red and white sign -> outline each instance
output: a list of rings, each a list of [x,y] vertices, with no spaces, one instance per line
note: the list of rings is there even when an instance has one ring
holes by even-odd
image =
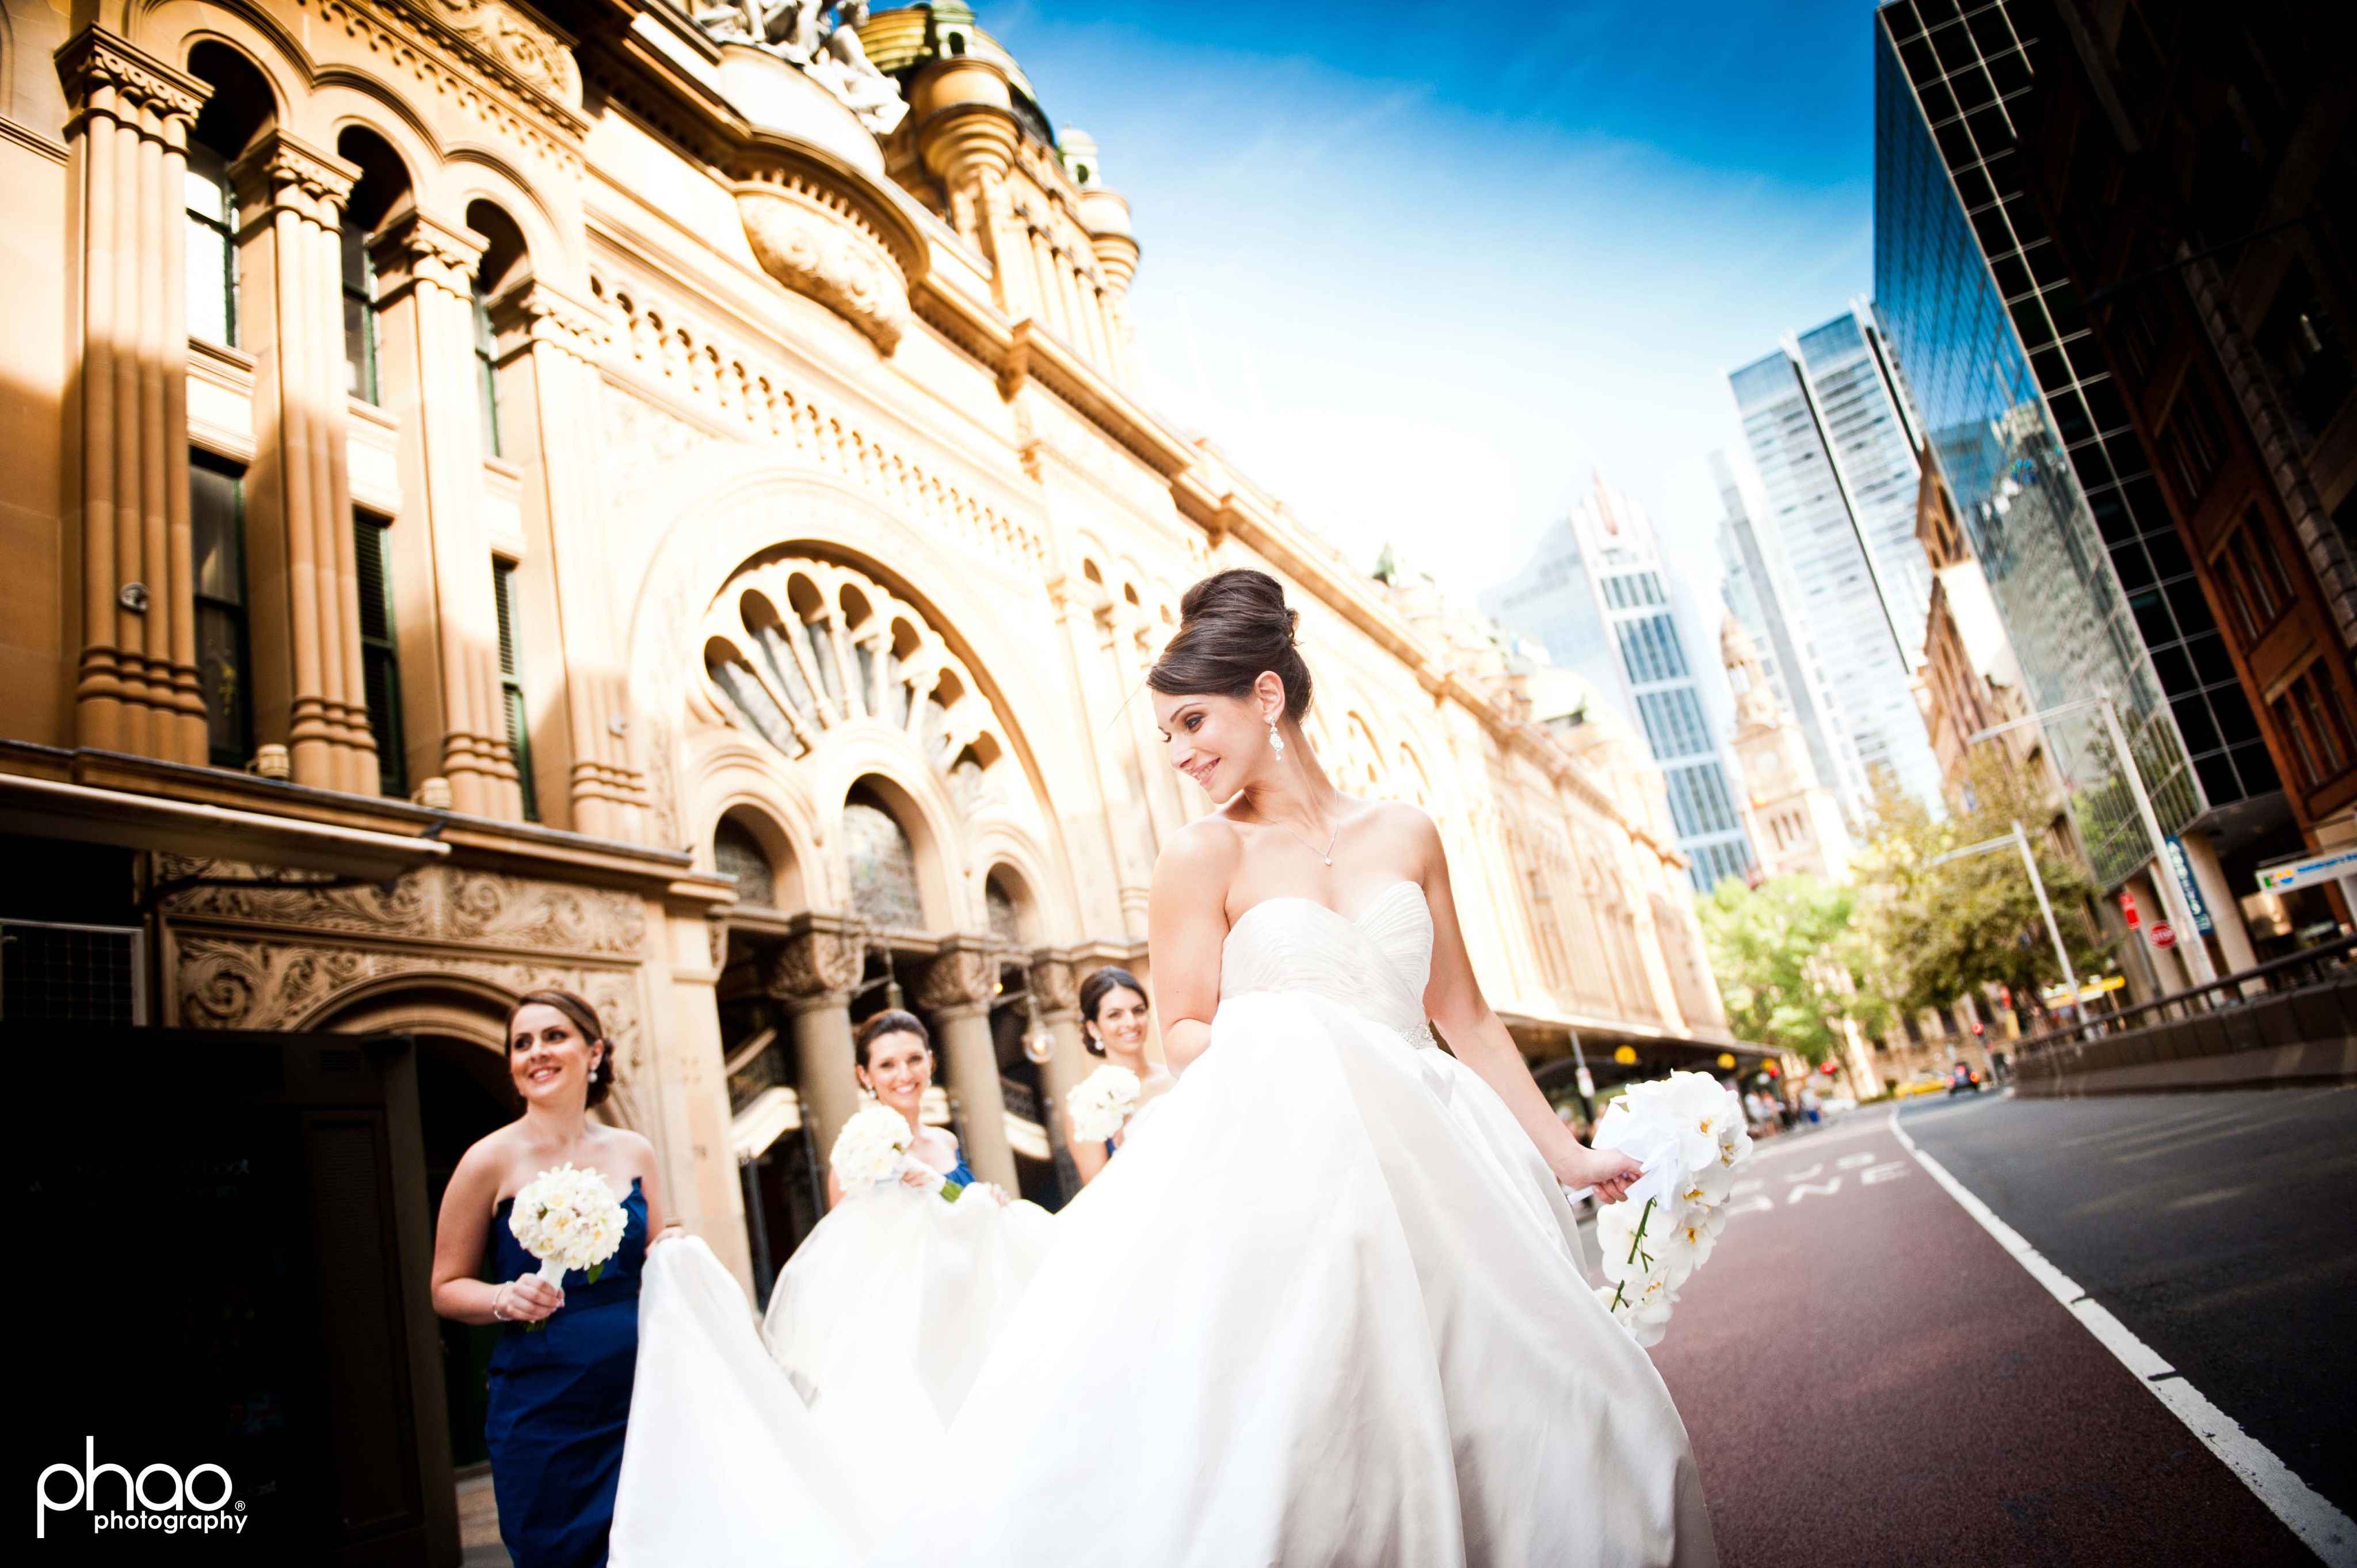
[[[2165,950],[2174,946],[2177,940],[2173,928],[2168,921],[2155,921],[2148,932],[2149,940],[2156,949]]]
[[[2124,888],[2119,895],[2120,908],[2128,929],[2134,930],[2139,928],[2139,913],[2133,894]]]

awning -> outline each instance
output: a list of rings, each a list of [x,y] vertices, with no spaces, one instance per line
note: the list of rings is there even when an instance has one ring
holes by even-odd
[[[182,854],[385,881],[445,858],[450,847],[436,839],[344,827],[288,817],[0,772],[0,832],[115,845],[138,850],[167,849]]]
[[[792,1088],[773,1086],[765,1090],[732,1119],[731,1142],[737,1161],[741,1165],[758,1159],[782,1135],[802,1125],[798,1095]]]

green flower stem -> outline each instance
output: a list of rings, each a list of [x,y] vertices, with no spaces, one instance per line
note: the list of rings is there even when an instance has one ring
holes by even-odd
[[[1649,1198],[1631,1240],[1631,1249],[1626,1262],[1634,1262],[1640,1256],[1640,1248],[1648,1231],[1651,1214],[1658,1199]],[[1623,1305],[1625,1294],[1625,1281],[1616,1283],[1615,1294],[1609,1308],[1616,1311]],[[1652,1260],[1650,1255],[1645,1255],[1645,1263],[1650,1266]]]

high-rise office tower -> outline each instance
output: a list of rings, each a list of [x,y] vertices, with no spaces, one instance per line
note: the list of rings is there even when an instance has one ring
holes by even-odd
[[[1857,306],[1731,373],[1729,380],[1769,507],[1765,520],[1794,592],[1785,614],[1801,628],[1824,677],[1824,695],[1832,709],[1823,719],[1836,789],[1854,815],[1864,806],[1865,781],[1885,771],[1900,788],[1938,809],[1939,775],[1910,688],[1913,668],[1920,660],[1931,574],[1915,533],[1914,500],[1920,476],[1910,420],[1869,311]]]
[[[2050,134],[2052,91],[2080,48],[2050,5],[1995,0],[1964,17],[1954,4],[1899,0],[1876,14],[1876,299],[1894,358],[2019,660],[2031,707],[2042,710],[2105,693],[2115,701],[2167,845],[2149,843],[2120,767],[2086,708],[2046,726],[2059,768],[2072,782],[2081,835],[2104,886],[2128,885],[2147,909],[2156,892],[2182,935],[2215,932],[2228,966],[2244,961],[2238,890],[2250,885],[2221,871],[2274,837],[2288,814],[2261,728],[2170,501],[2219,489],[2233,454],[2211,407],[2168,424],[2158,444],[2141,439],[2136,412],[2165,394],[2211,396],[2189,376],[2150,381],[2158,360],[2107,354],[2037,193],[2059,159],[2086,201],[2121,163],[2089,134],[2072,156],[2026,138]],[[2212,964],[2205,942],[2183,949],[2197,978]],[[2130,282],[2178,286],[2161,265]],[[2103,120],[2102,110],[2082,104],[2074,124]],[[2235,132],[2211,136],[2224,150]]]
[[[1793,591],[1782,564],[1770,553],[1776,541],[1759,531],[1726,454],[1714,450],[1707,460],[1722,503],[1717,540],[1723,572],[1721,591],[1727,608],[1749,635],[1751,655],[1781,709],[1791,715],[1803,739],[1814,779],[1840,800],[1844,794],[1863,797],[1866,780],[1854,768],[1846,781],[1836,767],[1837,752],[1827,734],[1826,716],[1831,705],[1823,690],[1823,673],[1802,629],[1793,626],[1784,608]]]
[[[1663,572],[1657,538],[1642,508],[1605,485],[1599,477],[1566,519],[1552,528],[1519,575],[1481,597],[1481,608],[1512,628],[1539,640],[1555,662],[1579,672],[1636,716],[1663,775],[1679,847],[1690,859],[1689,874],[1698,890],[1706,891],[1725,877],[1745,877],[1756,863],[1730,779],[1724,735],[1731,700],[1716,703],[1706,691],[1716,638],[1694,622],[1691,600]]]

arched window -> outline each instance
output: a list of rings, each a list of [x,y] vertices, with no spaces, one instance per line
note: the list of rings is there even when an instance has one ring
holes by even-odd
[[[752,831],[733,818],[723,818],[716,829],[714,845],[716,866],[720,873],[735,878],[739,903],[766,909],[776,908],[775,873],[766,851]]]
[[[371,404],[381,403],[374,271],[369,242],[371,234],[409,192],[410,183],[404,168],[388,144],[369,130],[350,126],[338,137],[338,154],[362,170],[343,206],[341,235],[341,277],[347,392]]]
[[[850,875],[852,909],[856,915],[888,929],[920,930],[924,923],[913,845],[899,821],[872,790],[860,787],[848,797],[844,814],[844,833]]]
[[[1021,940],[1020,918],[1017,902],[1001,876],[994,874],[985,881],[985,899],[987,926],[993,935],[1010,942],[1017,942]]]
[[[213,89],[189,132],[184,182],[184,263],[188,331],[191,337],[227,346],[239,345],[239,276],[236,253],[237,208],[229,171],[238,157],[274,117],[274,100],[266,81],[249,60],[223,44],[209,41],[197,45],[188,59],[189,71]]]
[[[492,301],[529,273],[529,263],[522,232],[508,214],[490,201],[477,200],[468,204],[465,216],[468,226],[487,240],[486,249],[471,283],[475,322],[475,347],[486,454],[494,457],[504,456],[500,391],[498,375],[496,338],[490,308]]]

